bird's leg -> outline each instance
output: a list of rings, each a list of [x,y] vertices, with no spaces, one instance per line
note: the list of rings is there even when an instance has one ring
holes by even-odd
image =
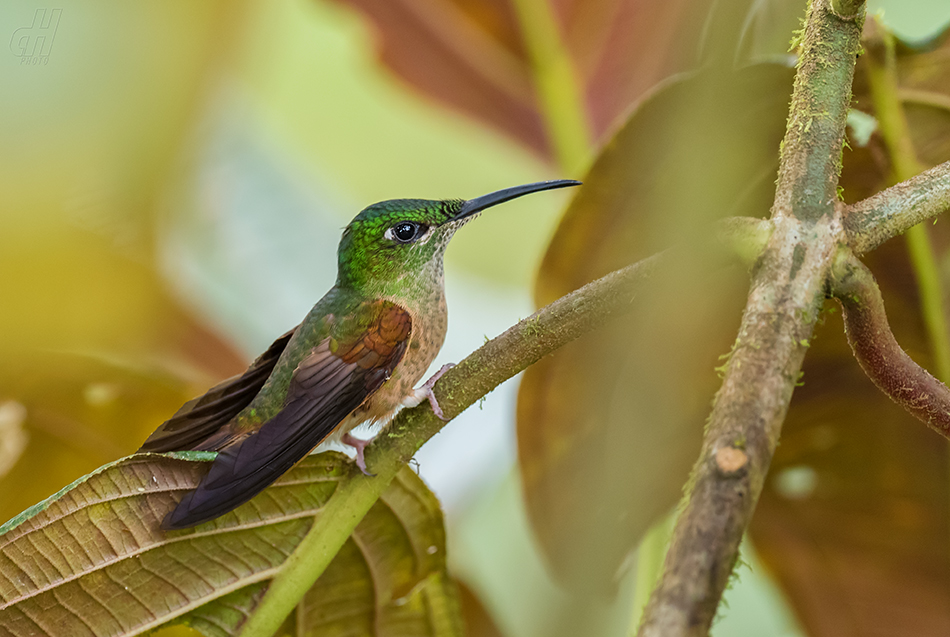
[[[409,408],[417,406],[424,400],[428,400],[433,411],[437,417],[444,421],[446,419],[433,391],[434,385],[454,364],[450,363],[442,366],[439,370],[420,387],[413,390],[402,402],[404,406]],[[356,450],[356,464],[364,475],[372,477],[376,475],[369,472],[365,464],[364,449],[373,441],[360,439],[352,436],[347,432],[341,437],[341,442],[352,447]]]
[[[376,476],[368,471],[365,462],[364,451],[365,447],[369,445],[373,439],[367,440],[360,439],[350,435],[348,432],[341,437],[341,442],[352,447],[356,450],[356,464],[364,475],[371,477]]]
[[[433,412],[441,420],[445,421],[446,419],[433,391],[435,383],[450,369],[454,366],[453,362],[445,365],[420,387],[413,390],[414,391],[401,402],[404,406],[410,408],[419,405],[423,400],[428,399]]]

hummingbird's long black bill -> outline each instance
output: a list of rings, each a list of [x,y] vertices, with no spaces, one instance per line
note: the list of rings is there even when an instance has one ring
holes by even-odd
[[[506,202],[524,195],[542,191],[581,185],[581,181],[573,180],[549,180],[512,187],[493,192],[464,202],[457,214],[453,217],[452,221],[456,221],[472,215],[490,207]]]

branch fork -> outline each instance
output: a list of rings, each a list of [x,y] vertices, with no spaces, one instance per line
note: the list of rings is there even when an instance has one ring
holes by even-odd
[[[855,52],[859,50],[864,8],[862,0],[812,0],[809,8],[772,213],[773,235],[759,261],[735,350],[713,408],[699,461],[695,467],[687,503],[677,522],[661,578],[648,603],[638,633],[640,637],[706,636],[739,551],[738,547],[758,499],[821,304],[829,293],[843,305],[848,340],[860,365],[880,389],[941,435],[950,438],[950,389],[912,361],[898,345],[887,324],[880,292],[869,270],[855,257],[950,207],[950,161],[849,207],[835,200],[846,112],[850,105]],[[824,115],[811,126],[797,125],[816,111]]]

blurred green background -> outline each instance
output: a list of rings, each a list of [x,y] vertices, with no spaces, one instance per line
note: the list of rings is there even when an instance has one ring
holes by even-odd
[[[78,0],[49,7],[18,0],[0,5],[0,35],[11,43],[0,55],[0,416],[0,517],[7,518],[106,461],[131,452],[178,404],[219,377],[232,373],[303,316],[334,281],[336,245],[342,228],[364,205],[392,197],[472,197],[504,186],[567,176],[539,153],[478,121],[430,100],[378,63],[372,26],[351,8],[322,0],[121,3]],[[450,559],[457,575],[477,592],[507,637],[548,635],[552,611],[564,598],[546,573],[527,525],[515,464],[515,379],[450,425],[418,454],[420,471],[447,509]],[[483,216],[460,233],[447,253],[448,340],[434,367],[459,359],[533,310],[531,283],[568,197],[560,192],[522,199]],[[745,559],[712,634],[787,637],[801,634],[791,611],[747,544]],[[950,4],[944,0],[879,0],[868,4],[907,40],[926,40],[950,20]],[[23,56],[17,47],[18,30],[33,25],[39,8],[57,25],[45,56]],[[634,568],[621,584],[620,602],[595,609],[604,623],[622,629],[634,622]]]

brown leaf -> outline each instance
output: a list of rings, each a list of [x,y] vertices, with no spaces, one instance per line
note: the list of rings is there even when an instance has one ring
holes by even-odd
[[[919,90],[930,90],[943,93],[948,93],[947,79],[950,74],[950,24],[943,31],[935,35],[928,42],[911,46],[901,43],[898,47],[898,83],[903,88],[911,88]]]
[[[924,50],[898,46],[897,66],[898,86],[918,158],[925,166],[930,167],[946,161],[950,154],[950,27],[937,35]],[[877,131],[869,144],[870,157],[859,158],[862,169],[846,161],[842,184],[846,189],[846,201],[854,201],[870,196],[892,182],[889,159]],[[867,58],[858,58],[853,90],[855,108],[873,115],[874,109],[867,80]],[[857,183],[863,184],[860,189],[854,189]],[[850,196],[848,190],[858,190]]]
[[[503,637],[501,632],[477,595],[467,586],[462,582],[457,582],[462,611],[465,622],[465,637]]]
[[[194,487],[203,472],[202,453],[189,452],[165,456],[140,453],[104,467],[0,528],[0,635],[133,635],[172,621],[183,621],[207,635],[235,635],[288,555],[295,549],[349,467],[347,459],[333,452],[308,457],[252,501],[215,520],[183,532],[165,533],[157,526],[183,491]],[[441,511],[433,495],[410,469],[405,468],[374,506],[304,600],[293,620],[295,634],[320,635],[344,628],[352,635],[462,635],[454,583],[445,575],[445,542]]]
[[[915,420],[873,386],[856,363],[845,340],[839,313],[826,315],[804,364],[804,386],[797,389],[750,531],[759,555],[779,580],[811,636],[853,636],[950,635],[950,556],[946,544],[950,531],[950,490],[947,479],[949,468],[947,442]],[[893,241],[880,248],[869,259],[881,285],[890,323],[899,342],[917,360],[926,364],[929,358],[914,284],[902,241]]]
[[[518,417],[519,458],[530,519],[546,557],[561,580],[582,590],[609,588],[623,560],[649,526],[675,503],[699,448],[703,422],[718,381],[714,369],[733,340],[748,279],[741,271],[705,272],[709,265],[690,254],[676,255],[674,265],[638,298],[635,312],[527,369],[519,394]],[[710,222],[727,215],[766,213],[772,193],[780,139],[786,117],[792,70],[764,64],[734,73],[714,69],[667,84],[639,107],[597,160],[557,230],[539,274],[537,298],[542,304],[610,271],[679,242],[699,246],[709,242]]]

